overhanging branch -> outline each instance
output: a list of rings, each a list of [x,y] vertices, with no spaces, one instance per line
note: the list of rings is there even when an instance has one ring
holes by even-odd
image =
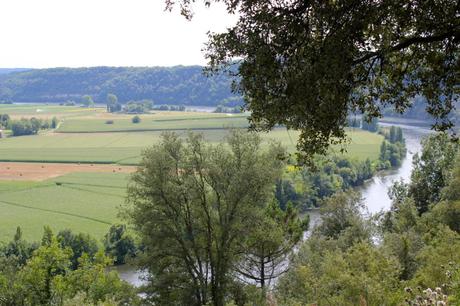
[[[441,41],[445,39],[455,37],[455,38],[460,37],[460,30],[456,29],[447,32],[442,34],[424,37],[418,36],[409,38],[387,49],[384,49],[369,53],[354,61],[353,62],[354,65],[364,62],[374,57],[380,57],[386,53],[389,53],[397,51],[402,50],[412,45],[419,44],[424,44]]]

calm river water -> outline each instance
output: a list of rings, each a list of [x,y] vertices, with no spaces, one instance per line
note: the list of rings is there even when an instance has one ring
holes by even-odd
[[[406,143],[407,150],[407,154],[399,169],[381,172],[375,176],[361,188],[362,197],[369,212],[374,213],[384,210],[388,210],[391,206],[391,201],[388,195],[388,188],[396,181],[402,179],[406,182],[409,181],[412,168],[412,162],[414,154],[421,151],[421,140],[431,132],[429,128],[413,125],[409,125],[381,122],[380,125],[385,126],[389,126],[394,125],[402,128]],[[121,278],[135,286],[141,286],[144,282],[142,278],[143,274],[131,266],[125,265],[114,268],[119,272]],[[310,215],[312,226],[319,221],[319,215],[317,211],[312,211]]]
[[[401,127],[403,130],[403,134],[406,142],[407,154],[401,165],[398,169],[380,172],[361,188],[362,197],[369,212],[374,213],[381,211],[390,209],[391,205],[391,201],[388,195],[388,189],[393,183],[395,181],[402,179],[406,182],[410,181],[410,176],[412,168],[413,155],[421,151],[421,140],[431,132],[428,128],[408,125],[399,124],[379,123],[383,126],[389,126],[393,125]]]

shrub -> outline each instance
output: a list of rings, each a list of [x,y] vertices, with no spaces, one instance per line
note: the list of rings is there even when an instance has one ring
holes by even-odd
[[[141,118],[140,117],[136,115],[136,117],[135,115],[132,119],[132,123],[136,124],[141,122]]]
[[[108,120],[104,123],[109,124],[114,124],[114,120]]]

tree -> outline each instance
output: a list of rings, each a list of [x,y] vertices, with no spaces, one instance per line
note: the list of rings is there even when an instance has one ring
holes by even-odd
[[[293,185],[289,180],[279,179],[276,181],[275,188],[275,197],[279,204],[279,206],[282,210],[286,210],[287,206],[289,202],[294,203],[298,200],[299,196],[295,190],[294,186]]]
[[[313,237],[302,246],[291,265],[291,269],[281,278],[276,289],[279,305],[344,305],[348,306],[359,305],[403,305],[399,285],[397,262],[394,258],[383,253],[378,249],[366,243],[358,243],[346,250],[342,250],[335,247],[334,240],[329,240]]]
[[[409,196],[413,197],[418,211],[421,213],[428,211],[428,206],[433,203],[437,203],[441,197],[441,191],[448,183],[450,176],[450,172],[453,168],[455,162],[455,158],[458,151],[458,145],[451,142],[446,134],[437,134],[429,137],[422,142],[423,148],[421,154],[415,154],[413,163],[414,167],[411,176],[411,182],[409,186]]]
[[[10,121],[11,119],[9,115],[7,114],[0,114],[0,128],[4,128],[5,129],[9,127]]]
[[[347,192],[338,191],[332,196],[323,201],[320,209],[321,223],[314,230],[316,235],[327,238],[339,240],[342,247],[348,247],[358,242],[367,242],[371,240],[373,229],[371,221],[364,218],[361,213],[364,209],[360,193],[351,191]]]
[[[223,2],[227,7],[228,12],[239,16],[236,25],[219,34],[211,33],[206,49],[210,72],[223,71],[235,77],[234,90],[244,95],[246,109],[252,112],[250,118],[253,128],[266,130],[280,124],[300,131],[298,147],[307,157],[317,153],[326,153],[329,144],[344,141],[346,118],[350,110],[364,113],[371,117],[380,117],[383,106],[391,106],[398,112],[404,112],[411,104],[413,97],[422,96],[426,99],[426,111],[436,119],[435,127],[444,131],[453,126],[449,114],[458,98],[460,47],[460,26],[457,19],[460,9],[457,1],[382,1],[372,0],[306,1],[302,0],[284,1],[202,0],[209,5],[213,2]],[[179,1],[165,0],[168,9],[179,3],[182,14],[191,19],[193,4],[199,1],[183,0]]]
[[[107,106],[107,112],[116,112],[121,110],[121,106],[118,102],[118,97],[114,94],[107,94],[106,100]]]
[[[368,119],[364,118],[362,121],[361,128],[368,131],[373,132],[377,132],[378,130],[378,121],[376,118]]]
[[[94,107],[94,103],[93,98],[89,95],[84,95],[82,98],[82,104],[87,107]]]
[[[404,141],[403,132],[401,127],[397,127],[396,130],[396,142],[399,142],[404,143]]]
[[[22,235],[22,230],[18,225],[16,232],[12,241],[7,244],[3,251],[4,255],[8,257],[14,258],[15,261],[18,266],[24,265],[28,259],[32,256],[33,251],[38,247],[34,244],[29,243],[23,239]]]
[[[150,272],[150,298],[160,305],[205,305],[209,303],[216,306],[222,306],[228,293],[228,284],[233,281],[234,267],[244,249],[244,239],[256,230],[253,221],[266,206],[273,195],[273,187],[276,179],[280,176],[283,163],[279,158],[285,153],[278,145],[271,145],[263,151],[259,136],[235,130],[226,138],[226,143],[215,146],[205,143],[202,135],[190,134],[185,142],[175,133],[164,133],[161,141],[145,151],[138,171],[133,175],[131,184],[128,190],[128,200],[131,204],[128,213],[135,228],[141,237],[144,248],[143,267]]]
[[[56,129],[58,127],[59,121],[57,118],[58,117],[53,117],[51,121],[51,125],[49,126],[53,129]]]
[[[61,248],[70,248],[72,251],[71,261],[72,263],[71,268],[75,270],[78,266],[78,261],[81,256],[85,253],[91,259],[94,257],[98,250],[98,246],[97,241],[88,234],[81,233],[75,234],[69,229],[59,231],[57,235],[57,240]]]
[[[391,143],[395,143],[396,141],[396,128],[395,126],[391,126],[390,129],[389,140]]]
[[[64,250],[60,248],[55,237],[51,237],[51,240],[36,250],[33,256],[19,273],[19,277],[22,288],[26,293],[26,305],[48,305],[51,301],[53,297],[54,289],[53,291],[55,277],[59,275],[65,275],[68,271],[70,267],[70,261],[71,249],[66,249]]]
[[[41,245],[43,246],[47,246],[51,244],[54,238],[55,238],[52,230],[51,227],[46,225],[45,227],[44,225],[44,231],[42,236]]]
[[[117,224],[111,226],[108,233],[105,236],[104,241],[104,245],[106,254],[114,258],[114,263],[118,265],[126,263],[127,256],[134,257],[136,251],[136,247],[133,239],[126,231],[126,225]]]
[[[303,232],[308,229],[309,217],[302,221],[298,217],[297,212],[290,203],[288,205],[284,211],[280,209],[279,204],[274,201],[270,204],[259,218],[252,220],[255,228],[246,241],[245,252],[237,266],[237,271],[246,279],[259,284],[262,289],[263,296],[265,296],[266,288],[270,286],[271,282],[277,279],[286,272],[289,266],[289,255],[291,255],[294,247],[300,242],[303,236]]]
[[[67,300],[81,296],[82,302],[69,305],[140,305],[140,301],[136,294],[134,288],[127,283],[121,280],[115,271],[107,271],[108,266],[112,264],[112,261],[104,255],[101,250],[95,254],[94,258],[90,258],[87,254],[83,254],[79,259],[79,265],[77,269],[71,271],[63,278],[59,280],[59,286],[55,287],[56,294],[60,295],[62,300]],[[102,304],[101,302],[107,302]]]

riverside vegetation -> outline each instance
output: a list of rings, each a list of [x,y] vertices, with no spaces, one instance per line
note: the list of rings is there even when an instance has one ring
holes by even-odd
[[[140,167],[132,179],[123,214],[132,225],[136,239],[127,237],[124,227],[114,226],[104,238],[104,250],[111,260],[98,250],[97,241],[86,235],[62,231],[55,237],[47,227],[40,243],[31,244],[24,241],[20,228],[11,242],[1,248],[0,259],[7,264],[0,267],[0,299],[22,303],[63,305],[71,303],[117,305],[153,304],[170,305],[204,305],[208,303],[224,305],[302,305],[309,304],[332,305],[355,305],[361,303],[369,305],[416,305],[423,300],[454,304],[459,302],[460,270],[459,202],[460,160],[458,146],[450,142],[445,134],[434,135],[424,141],[422,153],[414,159],[414,169],[410,183],[396,182],[391,191],[393,205],[390,211],[371,216],[365,214],[358,194],[349,189],[335,191],[332,195],[321,200],[320,211],[322,222],[311,230],[312,235],[302,242],[302,232],[308,228],[308,218],[302,217],[292,203],[282,207],[276,197],[274,186],[281,177],[286,160],[280,159],[286,152],[278,145],[262,146],[258,135],[233,131],[225,144],[215,145],[207,144],[200,135],[191,135],[185,141],[173,134],[166,134],[159,143],[145,151]],[[115,273],[104,273],[104,267],[113,260],[121,262],[135,253],[138,265],[149,272],[146,285],[141,289],[145,296],[140,301],[133,288],[119,280]],[[80,282],[85,278],[97,279],[97,282]],[[294,246],[300,248],[297,253],[292,252]]]

